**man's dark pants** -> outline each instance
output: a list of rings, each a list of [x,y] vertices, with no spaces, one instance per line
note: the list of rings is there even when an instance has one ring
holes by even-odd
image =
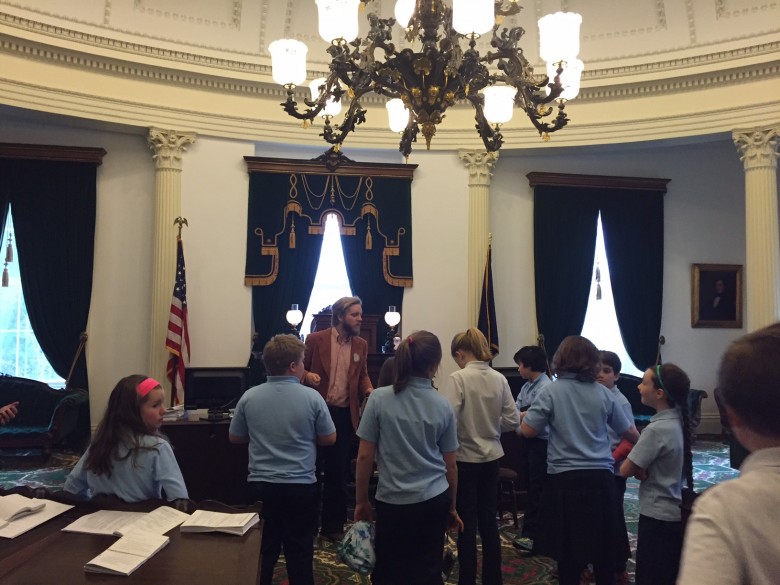
[[[347,518],[347,496],[346,492],[347,474],[350,469],[354,431],[351,419],[350,409],[346,407],[334,407],[329,405],[328,408],[336,428],[336,443],[331,446],[320,448],[320,456],[323,474],[322,485],[322,497],[321,530],[322,534],[333,534],[342,532]]]

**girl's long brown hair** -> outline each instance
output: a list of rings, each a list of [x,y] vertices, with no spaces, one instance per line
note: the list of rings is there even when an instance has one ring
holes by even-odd
[[[394,391],[397,394],[404,390],[413,376],[419,377],[430,378],[440,364],[442,357],[442,349],[439,339],[431,332],[420,330],[413,333],[401,341],[396,351],[395,363],[396,371],[396,377],[393,385]]]
[[[144,435],[157,435],[148,430],[140,414],[141,405],[149,398],[149,393],[144,397],[139,396],[136,390],[137,385],[148,377],[143,375],[130,375],[120,380],[112,390],[105,413],[97,428],[95,435],[90,445],[89,453],[85,462],[85,468],[99,475],[111,475],[114,460],[120,460],[131,456],[135,459],[140,449],[157,449],[154,447],[144,447],[139,443]],[[129,447],[128,453],[122,458],[119,454],[119,448],[123,443]]]

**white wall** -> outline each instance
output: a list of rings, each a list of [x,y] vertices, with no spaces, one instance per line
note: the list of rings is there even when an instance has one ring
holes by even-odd
[[[502,351],[494,364],[511,367],[513,352],[536,339],[533,275],[532,194],[525,174],[536,171],[670,178],[666,202],[664,297],[662,332],[667,338],[663,359],[680,364],[690,375],[694,386],[713,393],[718,358],[729,341],[743,332],[735,329],[692,329],[690,325],[690,269],[692,263],[745,263],[744,172],[729,136],[714,142],[680,145],[658,144],[622,147],[565,148],[501,153],[491,185],[490,231],[493,235],[493,264],[498,326]],[[125,133],[114,129],[83,129],[70,119],[24,120],[0,111],[0,141],[104,147],[108,152],[99,170],[95,268],[88,347],[93,425],[101,417],[110,388],[124,375],[144,372],[148,353],[154,195],[154,166],[144,132]],[[247,179],[244,155],[313,158],[324,150],[198,136],[183,157],[182,212],[189,222],[183,233],[188,283],[192,360],[194,365],[239,365],[248,359],[251,333],[251,293],[243,284]],[[453,334],[467,328],[467,285],[468,172],[454,152],[416,150],[409,163],[418,164],[413,183],[414,287],[405,291],[401,331],[427,328],[440,336],[444,349],[440,380],[456,368],[447,351]],[[349,150],[344,154],[360,162],[401,162],[398,152]],[[712,397],[704,404],[704,431],[720,431]]]

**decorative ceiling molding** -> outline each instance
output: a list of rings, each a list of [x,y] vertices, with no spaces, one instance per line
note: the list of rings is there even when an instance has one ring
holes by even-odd
[[[231,16],[230,21],[224,21],[193,16],[173,11],[146,6],[150,0],[134,0],[134,10],[146,15],[158,17],[201,25],[220,28],[227,27],[233,29],[240,30],[241,24],[242,0],[232,0],[231,5]],[[111,0],[106,0],[107,5],[111,4]]]

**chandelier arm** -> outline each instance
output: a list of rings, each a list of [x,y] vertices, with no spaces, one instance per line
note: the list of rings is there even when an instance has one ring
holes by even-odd
[[[503,135],[501,134],[499,125],[497,123],[494,128],[486,118],[484,112],[484,98],[478,94],[467,96],[467,98],[472,104],[475,110],[475,118],[476,122],[475,127],[488,152],[494,152],[499,150],[503,143]]]

